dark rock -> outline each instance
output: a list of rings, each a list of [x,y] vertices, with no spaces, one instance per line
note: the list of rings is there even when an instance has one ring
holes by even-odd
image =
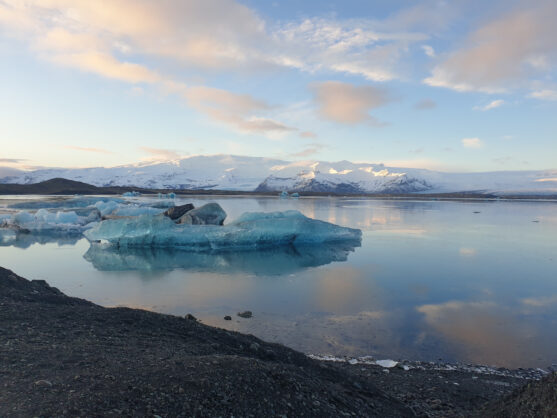
[[[194,205],[190,203],[189,202],[188,204],[177,206],[170,208],[162,214],[166,216],[173,220],[177,220],[178,219],[188,212],[194,209]]]
[[[251,318],[253,315],[251,311],[245,311],[241,312],[239,312],[236,314],[240,317],[245,318]]]
[[[195,321],[197,321],[197,318],[193,315],[189,313],[185,315],[185,319]]]
[[[37,386],[48,387],[52,387],[52,383],[50,381],[46,380],[39,380],[34,382],[34,384]]]
[[[227,315],[225,317],[224,315],[224,320],[225,320],[229,321],[232,320],[231,316]]]
[[[194,209],[186,213],[175,222],[182,224],[203,225],[223,225],[224,221],[226,218],[226,213],[218,203],[208,203],[196,209]]]

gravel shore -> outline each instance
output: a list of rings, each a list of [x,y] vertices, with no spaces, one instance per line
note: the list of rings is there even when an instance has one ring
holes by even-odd
[[[538,375],[529,371],[494,374],[488,371],[443,368],[417,364],[388,368],[370,364],[317,360],[278,344],[267,343],[254,337],[207,326],[190,317],[179,317],[126,308],[104,308],[84,300],[66,296],[43,281],[29,281],[0,267],[0,417],[52,416],[149,416],[153,417],[204,416],[240,417],[279,416],[367,416],[371,417],[410,416],[495,416],[506,406],[516,405],[509,411],[519,411],[519,405],[527,405],[528,410],[536,411],[536,401],[543,398],[543,408],[538,416],[550,416],[557,408],[555,377],[550,376],[537,383]],[[544,388],[545,397],[538,398],[539,387]]]

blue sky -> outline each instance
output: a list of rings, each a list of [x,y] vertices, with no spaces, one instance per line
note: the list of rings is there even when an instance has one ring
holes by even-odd
[[[173,159],[189,155],[227,153],[295,160],[346,160],[455,171],[525,170],[557,168],[557,24],[557,4],[553,1],[422,1],[326,1],[138,0],[90,1],[68,0],[0,0],[0,165],[13,168],[106,166]]]

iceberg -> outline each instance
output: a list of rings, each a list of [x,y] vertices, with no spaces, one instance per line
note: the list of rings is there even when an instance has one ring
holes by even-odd
[[[98,219],[98,211],[90,211],[88,215],[84,216],[80,216],[74,211],[61,211],[51,212],[43,208],[34,213],[23,210],[14,214],[8,219],[3,221],[2,226],[5,228],[9,228],[17,230],[25,230],[31,232],[49,232],[56,230],[61,232],[72,233],[80,232],[96,223]]]
[[[90,241],[103,243],[120,248],[125,247],[185,248],[194,251],[221,250],[247,250],[289,245],[296,247],[318,245],[330,242],[361,241],[361,230],[344,227],[306,217],[300,212],[292,210],[283,212],[261,213],[257,212],[244,214],[235,221],[223,226],[217,225],[198,225],[176,224],[169,218],[163,215],[143,215],[133,218],[109,219],[84,232],[85,237]]]

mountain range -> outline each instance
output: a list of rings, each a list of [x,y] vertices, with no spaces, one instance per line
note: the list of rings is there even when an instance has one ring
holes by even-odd
[[[79,168],[53,168],[19,172],[0,179],[0,183],[13,184],[32,184],[56,178],[63,178],[102,187],[122,186],[149,189],[225,190],[266,192],[273,191],[319,192],[335,194],[374,193],[390,194],[467,192],[509,194],[557,194],[557,170],[519,171],[499,171],[479,173],[454,173],[412,168],[388,167],[382,164],[354,163],[347,161],[332,162],[318,161],[303,161],[293,162],[269,158],[228,155],[194,156],[172,161],[143,163],[109,167]]]

